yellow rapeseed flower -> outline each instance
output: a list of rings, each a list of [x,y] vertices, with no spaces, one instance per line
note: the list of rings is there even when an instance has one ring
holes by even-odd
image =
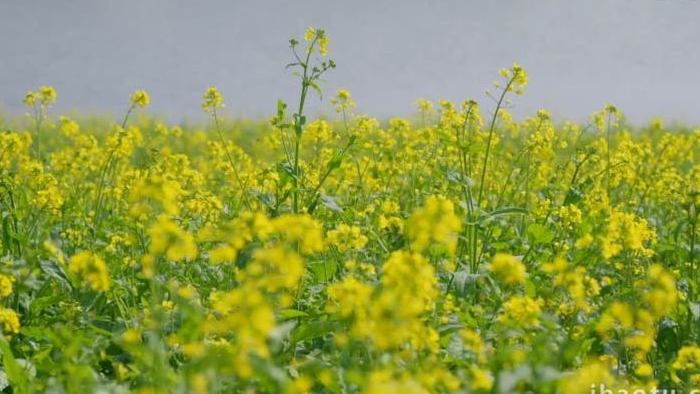
[[[357,226],[353,226],[342,223],[335,229],[328,232],[327,237],[329,244],[334,246],[342,253],[351,250],[358,250],[364,248],[368,241],[368,239],[362,232],[361,228]]]
[[[198,249],[193,236],[181,228],[165,215],[161,215],[155,223],[149,228],[148,233],[151,238],[151,242],[149,248],[149,253],[153,255],[164,255],[169,261],[178,262],[184,260],[192,260],[196,258]]]
[[[224,107],[223,97],[219,90],[214,86],[209,86],[203,95],[201,106],[204,111],[208,113],[212,113],[218,109]]]
[[[108,291],[111,286],[111,282],[106,264],[102,258],[88,251],[82,251],[71,257],[68,263],[68,267],[69,271],[75,274],[86,282],[94,291]]]
[[[310,26],[305,30],[304,39],[307,42],[311,42],[314,38],[316,33],[315,29],[311,26]]]
[[[55,103],[57,99],[57,93],[54,87],[45,85],[40,87],[38,93],[38,97],[40,101],[43,106],[49,106]]]
[[[13,288],[14,278],[10,276],[4,274],[0,274],[0,299],[2,299],[7,298],[11,293],[12,295]]]
[[[38,94],[32,91],[27,91],[24,98],[23,97],[23,102],[27,107],[32,108],[35,106],[37,100]]]
[[[413,249],[421,252],[426,250],[432,245],[436,245],[444,247],[448,253],[453,254],[457,244],[457,234],[461,227],[461,222],[455,213],[453,203],[444,197],[432,196],[428,198],[423,206],[415,210],[406,223],[406,231]]]
[[[6,335],[11,335],[18,334],[20,330],[20,323],[19,318],[17,314],[14,310],[2,307],[0,307],[0,328],[2,329],[2,333]]]
[[[516,257],[508,254],[498,253],[494,256],[489,268],[490,272],[492,272],[496,278],[506,284],[522,284],[525,282],[526,274],[526,269],[523,263]]]
[[[150,102],[150,98],[148,94],[145,90],[136,90],[131,95],[130,99],[132,106],[140,108],[145,108]]]
[[[526,296],[515,295],[509,298],[503,305],[503,310],[497,319],[504,324],[522,328],[530,328],[539,326],[540,322],[541,308],[544,302],[540,299],[536,299]]]
[[[352,277],[347,277],[340,281],[332,284],[327,289],[327,293],[329,297],[329,302],[326,309],[332,313],[336,312],[345,317],[349,317],[353,315],[363,318],[366,316],[366,310],[371,307],[370,298],[374,289],[369,285],[364,283]]]

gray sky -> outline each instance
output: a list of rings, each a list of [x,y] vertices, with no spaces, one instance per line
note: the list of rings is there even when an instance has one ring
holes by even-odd
[[[273,114],[277,98],[294,101],[296,84],[284,66],[290,59],[287,41],[290,36],[301,36],[307,24],[325,27],[331,37],[330,52],[339,67],[328,74],[325,89],[328,95],[339,87],[349,88],[358,103],[358,111],[381,117],[413,113],[415,98],[462,100],[469,97],[479,100],[486,109],[491,107],[483,93],[497,77],[497,70],[518,60],[531,75],[525,96],[515,99],[517,116],[532,114],[539,108],[547,108],[559,119],[583,119],[609,102],[617,105],[637,124],[656,116],[700,125],[700,107],[696,91],[700,86],[700,0],[618,0],[382,1],[276,0],[272,1],[198,0],[0,0],[0,112],[23,113],[21,100],[26,90],[52,83],[59,91],[59,104],[54,112],[76,110],[122,114],[131,91],[141,87],[151,92],[151,111],[175,121],[200,117],[200,96],[209,84],[217,85],[223,93],[230,115],[256,118]],[[324,101],[320,108],[330,112],[328,99]]]

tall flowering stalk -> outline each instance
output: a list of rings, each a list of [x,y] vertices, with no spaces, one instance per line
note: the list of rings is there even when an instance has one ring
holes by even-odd
[[[109,175],[113,172],[116,161],[116,155],[121,145],[127,123],[131,114],[137,109],[142,109],[146,107],[150,104],[150,97],[146,91],[140,89],[134,91],[130,97],[129,106],[121,123],[121,126],[118,131],[119,133],[116,143],[110,150],[106,160],[99,170],[99,180],[94,210],[98,223],[102,222],[100,213],[102,207],[104,195],[104,189]]]
[[[248,205],[246,187],[241,178],[222,132],[220,118],[219,120],[218,110],[225,107],[223,96],[215,86],[209,86],[202,97],[202,102],[201,106],[204,111],[211,116],[218,137],[221,143],[230,165],[236,182],[241,190],[241,197],[245,204]]]
[[[323,74],[336,66],[334,61],[326,58],[328,54],[328,37],[324,30],[308,27],[303,38],[306,46],[301,54],[299,53],[300,43],[297,39],[290,39],[289,44],[294,57],[295,61],[287,65],[288,68],[297,68],[300,72],[298,73],[301,85],[297,110],[292,116],[292,124],[286,124],[285,115],[286,104],[280,101],[278,105],[278,114],[273,120],[273,124],[282,130],[290,128],[294,131],[293,151],[289,152],[285,146],[288,162],[291,166],[289,170],[292,180],[293,187],[292,194],[292,211],[296,213],[300,211],[300,190],[303,185],[301,181],[300,156],[302,137],[306,123],[304,112],[308,94],[310,88],[314,90],[322,97],[322,92],[318,82]],[[321,55],[321,59],[312,59],[313,54]]]
[[[42,125],[48,114],[48,109],[57,101],[57,93],[54,87],[45,85],[39,88],[38,91],[29,91],[27,92],[23,101],[26,106],[32,110],[32,114],[31,115],[34,121],[35,131],[35,149],[37,158],[41,159],[41,146],[40,141]]]

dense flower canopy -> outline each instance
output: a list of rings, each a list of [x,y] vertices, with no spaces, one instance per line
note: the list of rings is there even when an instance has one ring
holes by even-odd
[[[592,383],[615,389],[689,388],[700,384],[700,264],[696,257],[700,192],[700,130],[665,129],[659,121],[637,129],[627,125],[620,110],[610,105],[592,116],[590,124],[554,123],[546,110],[518,122],[501,105],[419,101],[416,119],[393,118],[385,122],[355,112],[358,106],[346,89],[333,98],[339,119],[308,119],[300,107],[290,116],[283,101],[271,122],[225,120],[223,94],[212,85],[202,97],[202,109],[213,117],[210,126],[172,126],[142,113],[152,98],[143,90],[131,95],[123,121],[54,118],[49,111],[58,94],[46,85],[23,98],[33,113],[26,127],[0,122],[0,349],[3,375],[14,392],[242,392],[483,393],[537,392],[590,393]],[[328,35],[321,29],[311,28],[290,47],[299,58],[302,98],[334,64],[327,57]],[[501,71],[500,98],[522,93],[529,80],[521,65]]]

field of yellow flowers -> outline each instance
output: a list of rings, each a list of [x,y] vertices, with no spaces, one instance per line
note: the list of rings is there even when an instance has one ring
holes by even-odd
[[[417,101],[418,113],[412,120],[396,118],[383,122],[357,113],[350,92],[341,89],[332,100],[338,116],[328,119],[307,119],[303,107],[321,93],[320,78],[336,66],[327,56],[328,40],[325,31],[309,29],[301,40],[290,40],[292,60],[300,85],[298,105],[281,102],[270,122],[223,120],[224,96],[213,86],[204,93],[202,107],[212,121],[203,127],[175,127],[145,115],[150,98],[146,91],[135,91],[121,120],[70,119],[51,112],[58,93],[47,85],[23,98],[31,114],[27,123],[5,119],[0,125],[0,389],[4,392],[98,393],[317,392],[366,393],[591,393],[603,384],[609,390],[700,389],[700,268],[697,254],[700,177],[700,131],[666,128],[658,121],[641,128],[628,127],[621,112],[611,105],[592,115],[590,124],[554,123],[546,111],[515,122],[506,109],[527,88],[527,73],[518,65],[502,70],[486,104]]]

